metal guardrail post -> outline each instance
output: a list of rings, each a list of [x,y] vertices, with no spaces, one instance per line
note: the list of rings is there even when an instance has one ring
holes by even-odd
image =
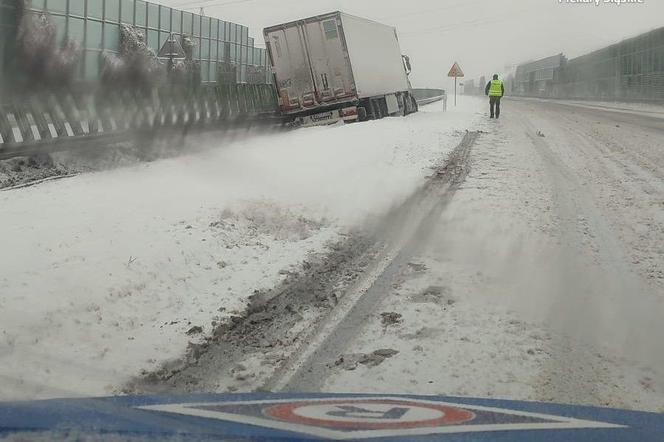
[[[28,127],[26,132],[27,134],[26,139],[33,141],[41,141],[42,137],[39,131],[34,115],[32,111],[26,108],[25,112],[25,116],[26,122]]]
[[[31,140],[31,134],[28,129],[28,126],[26,121],[25,116],[22,112],[22,109],[15,105],[10,106],[11,112],[7,117],[12,127],[12,131],[14,138],[14,142],[19,143]]]
[[[208,125],[214,118],[213,105],[212,107],[213,99],[212,91],[210,88],[206,88],[205,92],[202,98],[203,110],[202,108],[204,121]]]
[[[73,130],[68,122],[58,96],[54,94],[50,94],[48,100],[47,99],[48,106],[51,110],[50,117],[58,138],[72,136],[74,135]]]
[[[238,108],[238,115],[243,117],[246,113],[245,98],[245,90],[243,85],[239,83],[236,87],[237,100]]]
[[[75,101],[71,93],[67,93],[64,98],[63,109],[71,127],[73,131],[74,135],[82,135],[86,133],[83,127],[81,114],[78,109]]]
[[[50,130],[48,125],[50,121],[47,121],[47,115],[45,111],[44,101],[36,97],[30,100],[30,105],[32,117],[34,119],[35,125],[39,134],[39,139],[50,139],[55,138],[53,134]]]
[[[217,99],[217,103],[219,108],[220,114],[219,118],[222,120],[227,118],[228,114],[227,94],[225,92],[225,86],[219,85],[215,88],[215,92]]]
[[[7,110],[4,106],[0,108],[0,143],[3,145],[11,143],[11,128],[8,120],[7,119]]]
[[[216,86],[211,89],[212,110],[213,114],[213,119],[218,122],[222,119],[222,108],[221,101],[219,93],[219,88]]]
[[[232,118],[236,118],[241,113],[240,108],[240,100],[238,86],[239,85],[235,84],[230,86],[230,92],[232,111]]]

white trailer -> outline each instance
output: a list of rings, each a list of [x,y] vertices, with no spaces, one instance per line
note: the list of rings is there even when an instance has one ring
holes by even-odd
[[[402,56],[396,28],[340,12],[326,14],[270,27],[263,31],[274,75],[275,84],[279,97],[280,110],[289,120],[302,124],[318,124],[331,123],[339,120],[350,121],[378,118],[390,115],[405,115],[417,111],[417,104],[412,96],[409,78],[410,64],[407,57]]]

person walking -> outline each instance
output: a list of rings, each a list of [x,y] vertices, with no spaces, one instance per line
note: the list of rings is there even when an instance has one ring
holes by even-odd
[[[501,99],[504,95],[504,84],[499,78],[498,74],[495,74],[490,82],[486,86],[485,91],[485,95],[490,96],[490,118],[494,118],[498,119],[500,115],[500,103]]]

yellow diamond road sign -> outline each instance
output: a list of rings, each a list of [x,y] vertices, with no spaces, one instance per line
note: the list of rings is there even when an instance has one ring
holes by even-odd
[[[461,68],[457,62],[456,61],[448,73],[448,77],[464,77],[464,74]]]

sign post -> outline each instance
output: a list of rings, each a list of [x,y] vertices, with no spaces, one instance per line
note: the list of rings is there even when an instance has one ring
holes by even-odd
[[[464,74],[461,68],[457,62],[455,61],[453,65],[448,74],[448,77],[453,77],[455,82],[454,91],[454,104],[456,107],[457,103],[457,79],[459,78],[463,78]]]

